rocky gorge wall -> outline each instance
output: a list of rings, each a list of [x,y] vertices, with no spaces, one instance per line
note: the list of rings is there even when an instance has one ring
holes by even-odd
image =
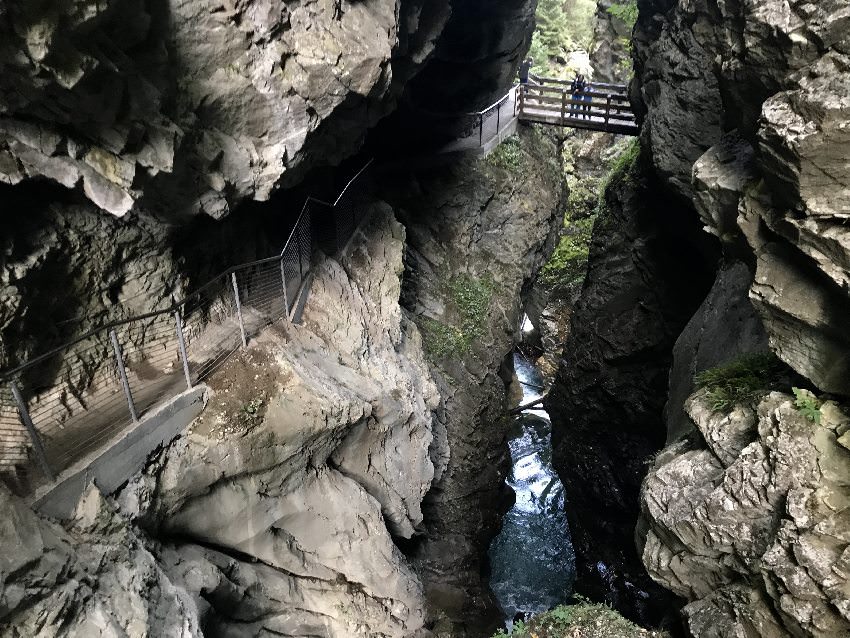
[[[850,461],[844,441],[848,373],[847,283],[850,165],[843,149],[849,133],[847,3],[748,2],[740,3],[642,1],[634,40],[636,79],[632,86],[633,100],[642,114],[641,156],[647,165],[636,180],[649,185],[640,201],[620,208],[619,227],[597,226],[587,283],[578,304],[598,307],[573,316],[573,331],[588,321],[600,324],[569,341],[550,404],[554,425],[566,442],[597,414],[609,415],[625,396],[637,414],[621,411],[598,421],[587,445],[598,454],[587,463],[592,481],[576,483],[602,501],[616,503],[626,484],[633,494],[648,469],[639,498],[638,550],[650,577],[683,599],[685,625],[692,636],[838,636],[848,632],[845,476]],[[695,394],[694,374],[769,349],[787,366],[783,379],[758,379],[761,399],[719,412],[702,390]],[[670,224],[701,224],[720,248],[719,260],[696,249],[705,239],[682,233],[671,244],[673,260],[661,268],[646,258],[646,247]],[[661,319],[634,281],[618,296],[617,263],[632,261],[624,270],[654,292],[672,288],[665,307],[679,315],[675,321]],[[620,435],[624,429],[657,446],[666,438],[669,447],[632,473],[622,449],[643,449]],[[680,277],[694,263],[716,281],[699,293]],[[637,521],[633,495],[624,506],[622,524],[633,530]],[[562,473],[569,477],[576,454],[565,444],[560,452]],[[790,396],[792,384],[807,388],[820,398],[803,401]],[[608,190],[608,207],[631,189],[621,183]],[[664,207],[675,217],[647,217],[644,210]],[[618,330],[604,330],[614,301]],[[624,588],[601,583],[611,597],[623,599]],[[819,406],[817,416],[804,417],[801,405]],[[622,234],[639,228],[623,249]],[[592,547],[584,552],[589,565],[598,555]],[[621,330],[625,317],[634,317],[633,329]],[[608,466],[614,468],[603,482],[595,478]],[[585,520],[578,524],[590,529],[602,524]],[[662,325],[664,339],[649,338]],[[591,386],[574,385],[583,377]]]
[[[694,388],[671,372],[671,402],[668,407],[669,448],[657,459],[643,488],[643,559],[654,578],[687,600],[684,612],[689,630],[697,636],[726,636],[749,630],[765,636],[838,636],[850,630],[847,571],[846,476],[850,461],[842,436],[847,427],[846,406],[850,344],[846,320],[849,297],[846,275],[850,244],[846,224],[850,211],[850,163],[841,147],[847,143],[850,112],[848,9],[846,3],[762,3],[733,6],[706,4],[655,8],[641,17],[636,44],[642,94],[648,108],[645,133],[657,169],[681,195],[692,198],[703,225],[724,245],[724,259],[714,290],[691,323],[702,327],[679,338],[677,357],[692,373],[768,347],[798,375],[795,383],[838,402],[815,402],[821,409],[808,419],[787,386],[777,385],[755,405],[739,407],[727,415],[712,413],[699,392],[683,403],[689,419],[677,420],[684,397]],[[688,57],[681,59],[683,42],[690,42]],[[683,531],[692,525],[700,541]],[[730,340],[727,327],[741,327]],[[694,560],[702,567],[679,568]],[[683,423],[692,429],[685,443]],[[712,115],[692,116],[711,107]],[[674,60],[682,73],[670,73]]]
[[[464,160],[386,173],[386,203],[378,203],[343,255],[319,261],[301,326],[279,325],[268,330],[210,379],[208,401],[202,416],[112,499],[91,491],[74,520],[63,526],[38,519],[11,495],[4,495],[4,506],[29,527],[16,523],[4,531],[9,545],[23,548],[2,570],[5,598],[2,622],[15,635],[134,635],[143,628],[157,635],[316,635],[341,636],[487,635],[500,619],[486,582],[486,550],[505,504],[502,479],[507,468],[503,429],[497,424],[505,406],[504,358],[512,349],[521,314],[522,294],[551,247],[561,192],[559,166],[531,171],[555,154],[550,142],[523,130],[520,144],[524,173],[518,178],[494,161]],[[130,555],[112,546],[113,539],[132,539]],[[68,577],[91,584],[86,589],[63,586]],[[510,230],[511,243],[502,242],[501,230]],[[524,186],[541,195],[530,201]]]
[[[2,99],[0,174],[6,184],[43,176],[70,189],[80,187],[89,202],[119,217],[133,210],[151,210],[170,218],[202,212],[217,218],[229,214],[242,199],[266,200],[281,183],[294,184],[310,167],[337,162],[358,149],[367,129],[391,111],[406,82],[422,67],[435,45],[452,10],[448,0],[438,2],[292,3],[274,0],[223,3],[213,8],[202,2],[148,3],[128,0],[102,2],[60,3],[7,2],[0,12]]]
[[[63,525],[38,518],[10,494],[1,498],[10,523],[2,532],[15,556],[3,556],[1,623],[13,635],[361,635],[486,635],[500,619],[486,581],[486,551],[507,498],[502,481],[508,456],[499,419],[504,409],[505,358],[513,347],[525,292],[550,249],[563,192],[553,142],[524,131],[515,148],[523,168],[518,177],[509,170],[516,158],[417,164],[406,157],[380,180],[372,215],[343,256],[319,259],[303,324],[268,331],[212,379],[205,413],[116,496],[89,491],[73,521]],[[0,196],[10,212],[2,215],[0,367],[11,367],[95,325],[155,309],[199,285],[228,266],[278,252],[305,194],[334,165],[357,152],[372,127],[397,104],[418,74],[417,92],[443,80],[439,66],[464,61],[455,71],[458,110],[468,110],[505,91],[530,35],[534,2],[505,3],[471,38],[463,22],[476,19],[479,4],[460,2],[226,2],[213,10],[201,3],[108,2],[7,3],[0,8]]]

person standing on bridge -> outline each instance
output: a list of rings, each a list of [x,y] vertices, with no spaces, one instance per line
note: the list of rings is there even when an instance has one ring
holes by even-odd
[[[591,110],[592,95],[591,94],[592,90],[592,86],[589,82],[584,82],[583,91],[583,98],[584,104],[582,108],[583,110],[583,115],[584,119],[592,119]]]
[[[570,110],[570,116],[573,117],[579,112],[582,107],[575,103],[582,101],[585,88],[585,82],[583,74],[577,74],[570,85],[570,89],[572,96],[572,100]]]
[[[533,65],[533,59],[530,57],[528,57],[520,64],[519,69],[519,81],[521,85],[527,85],[529,78],[530,70]]]

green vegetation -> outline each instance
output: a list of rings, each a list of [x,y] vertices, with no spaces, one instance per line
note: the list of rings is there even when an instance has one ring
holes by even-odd
[[[730,411],[736,404],[753,405],[772,388],[779,384],[783,375],[783,365],[773,353],[758,353],[743,356],[731,363],[706,370],[695,375],[694,380],[698,388],[707,389],[707,397],[713,410],[718,411]]]
[[[448,285],[449,301],[456,311],[459,318],[459,326],[449,325],[431,318],[421,317],[419,322],[423,332],[424,344],[427,352],[435,358],[441,358],[451,354],[461,355],[469,352],[474,342],[483,336],[484,326],[484,316],[488,312],[495,288],[495,284],[489,275],[479,279],[464,275],[452,277]]]
[[[636,23],[639,11],[636,0],[618,0],[620,1],[607,9],[608,13],[615,17],[620,19],[626,26],[631,33]],[[628,55],[620,61],[618,65],[623,73],[630,74],[632,66],[632,41],[630,37],[618,37],[619,42]]]
[[[822,407],[822,402],[809,390],[793,387],[792,390],[795,397],[795,405],[800,413],[807,419],[815,423],[820,424],[821,418],[820,408]]]
[[[641,628],[624,618],[610,607],[585,601],[575,605],[562,605],[537,616],[525,623],[516,623],[510,635],[516,638],[669,638],[666,632],[654,631]],[[506,636],[505,630],[500,630],[494,637]]]
[[[250,425],[262,417],[261,409],[264,403],[263,398],[256,398],[243,405],[237,417],[237,421],[245,425]]]
[[[519,173],[523,171],[525,164],[523,152],[518,138],[515,134],[497,146],[485,159],[492,166],[514,173]]]
[[[634,28],[638,17],[638,8],[636,0],[619,1],[606,10],[613,16],[620,19],[630,30]]]
[[[560,0],[539,0],[536,12],[536,26],[529,53],[536,63],[531,72],[552,77],[565,77],[579,70],[571,67],[567,64],[569,53],[580,49],[587,50],[591,47],[593,32],[593,18],[596,8],[596,0],[574,0],[567,2]]]
[[[597,212],[602,213],[605,209],[605,194],[608,189],[618,184],[626,182],[633,184],[637,174],[641,149],[639,138],[631,138],[620,154],[615,157],[611,164],[609,171],[600,183],[598,193]]]
[[[541,270],[539,281],[545,286],[563,286],[582,282],[586,272],[590,244],[592,236],[594,217],[588,217],[574,222],[565,221],[565,230],[560,239],[559,243],[549,260]]]

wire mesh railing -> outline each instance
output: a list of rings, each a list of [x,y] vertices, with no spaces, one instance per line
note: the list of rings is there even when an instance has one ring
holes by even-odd
[[[463,113],[434,112],[415,106],[416,114],[424,121],[430,121],[444,133],[450,134],[450,140],[442,141],[440,151],[444,153],[477,149],[482,148],[507,128],[517,115],[516,105],[519,85],[514,85],[503,97],[480,111]]]
[[[40,485],[53,481],[60,473],[140,421],[158,405],[209,377],[264,327],[292,315],[304,294],[315,247],[333,253],[343,248],[366,214],[370,162],[348,183],[333,204],[308,198],[281,252],[275,256],[235,266],[166,308],[101,327],[0,375],[0,478],[18,495],[30,494]]]

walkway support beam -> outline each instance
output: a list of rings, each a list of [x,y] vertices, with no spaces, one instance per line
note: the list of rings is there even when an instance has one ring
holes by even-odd
[[[12,381],[10,384],[10,388],[17,406],[20,419],[27,430],[37,459],[45,475],[51,482],[55,480],[55,476],[50,467],[38,432],[31,418],[25,401],[16,382]]]
[[[117,368],[124,393],[128,404],[128,408],[133,422],[138,423],[139,419],[132,395],[128,379],[122,351],[116,332],[113,328],[109,333],[113,349]]]

